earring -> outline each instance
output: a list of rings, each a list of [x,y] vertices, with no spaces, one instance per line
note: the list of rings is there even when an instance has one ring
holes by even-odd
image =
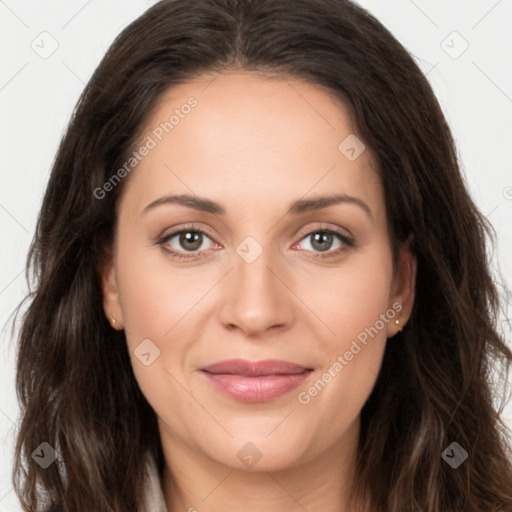
[[[396,318],[395,323],[398,327],[400,323],[400,321],[401,320],[397,319]],[[401,325],[398,330],[399,333],[403,328]]]

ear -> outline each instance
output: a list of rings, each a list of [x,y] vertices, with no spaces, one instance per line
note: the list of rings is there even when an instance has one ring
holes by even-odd
[[[399,251],[398,266],[393,277],[389,307],[397,312],[395,316],[388,324],[387,331],[387,337],[392,337],[398,332],[402,330],[409,319],[414,305],[417,265],[417,259],[411,248],[412,242],[412,234],[407,241],[402,246]],[[399,324],[395,323],[398,319]]]
[[[99,265],[99,273],[101,282],[103,301],[103,308],[107,319],[114,329],[118,330],[122,329],[124,324],[122,316],[122,312],[119,297],[116,274],[114,260],[114,258],[111,251],[103,256]]]

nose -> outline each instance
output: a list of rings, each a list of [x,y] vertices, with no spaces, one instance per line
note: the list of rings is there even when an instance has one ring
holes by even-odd
[[[256,337],[263,336],[269,331],[276,331],[289,329],[295,317],[294,295],[287,285],[286,273],[270,255],[270,250],[266,250],[253,262],[249,263],[235,253],[234,258],[234,267],[226,278],[225,300],[220,310],[220,320],[225,327],[230,330],[239,330],[246,336]]]

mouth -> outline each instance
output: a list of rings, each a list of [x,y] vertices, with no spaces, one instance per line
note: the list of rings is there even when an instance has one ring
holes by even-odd
[[[285,361],[267,360],[255,362],[239,359],[234,359],[219,362],[200,369],[216,390],[229,397],[238,401],[252,403],[263,402],[276,398],[289,392],[298,386],[309,377],[314,369]]]

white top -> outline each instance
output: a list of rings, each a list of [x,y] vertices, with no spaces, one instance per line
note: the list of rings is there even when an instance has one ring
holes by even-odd
[[[145,469],[146,495],[144,512],[168,512],[166,506],[161,483],[154,458],[148,454],[145,461]]]

